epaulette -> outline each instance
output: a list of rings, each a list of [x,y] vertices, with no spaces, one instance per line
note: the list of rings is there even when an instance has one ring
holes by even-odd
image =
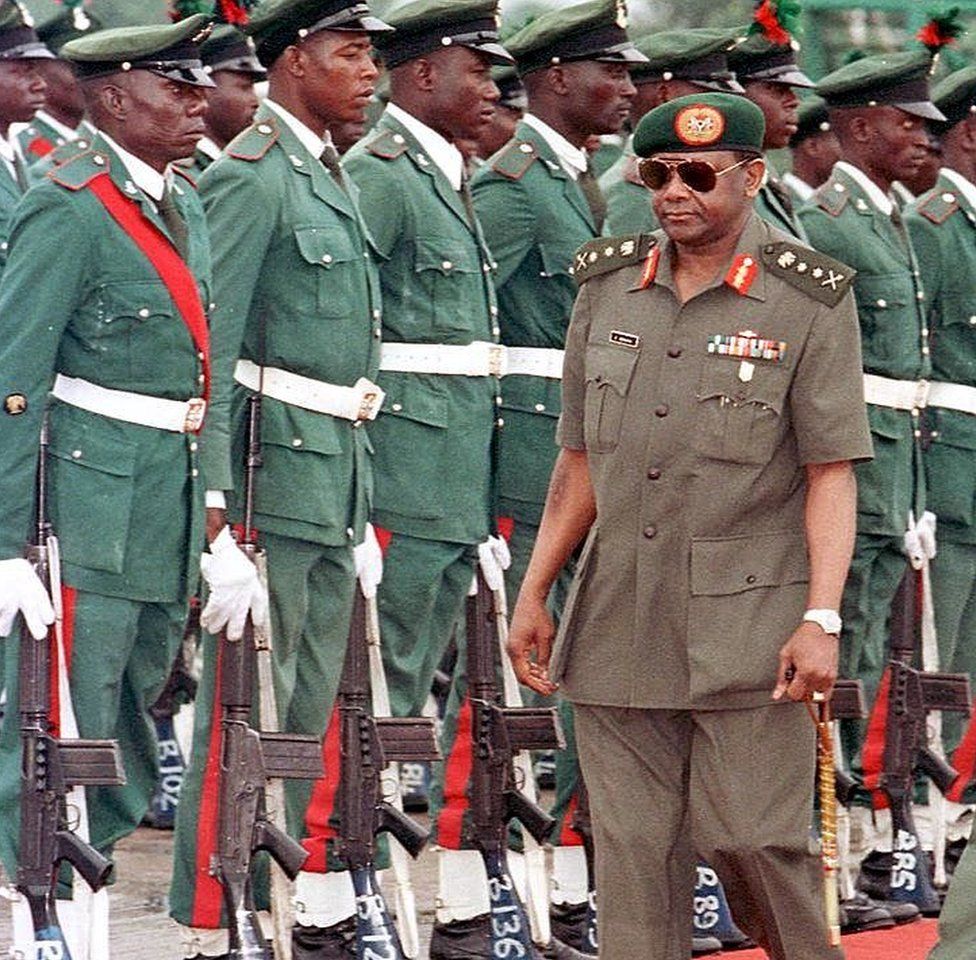
[[[253,162],[262,159],[277,141],[280,135],[277,124],[273,118],[268,118],[250,126],[238,135],[226,148],[226,153],[230,156],[244,161]]]
[[[849,290],[856,273],[854,269],[817,251],[792,242],[782,241],[767,244],[763,247],[762,256],[763,262],[769,272],[803,292],[813,299],[832,307],[837,306]]]
[[[818,190],[815,196],[817,204],[830,215],[836,217],[840,215],[849,200],[849,194],[845,186],[837,181],[825,185]]]
[[[393,131],[385,130],[368,143],[365,148],[371,154],[385,160],[395,160],[408,151],[408,145],[404,136]]]
[[[85,188],[94,178],[110,171],[110,159],[103,154],[89,150],[68,159],[60,165],[51,169],[46,175],[51,180],[60,186],[70,190],[75,191]]]
[[[649,253],[657,242],[653,235],[640,233],[625,236],[597,238],[584,244],[575,255],[572,271],[578,284],[581,285],[597,276],[637,264],[646,259]]]
[[[959,197],[952,191],[945,191],[937,192],[933,191],[930,196],[921,203],[918,207],[919,214],[925,217],[934,224],[941,225],[954,213],[960,209]]]
[[[538,157],[538,153],[531,142],[514,140],[511,143],[498,152],[490,163],[491,170],[511,180],[518,181],[523,177]]]
[[[195,189],[197,189],[197,181],[191,174],[190,170],[178,163],[170,165],[174,174],[179,176],[186,181]]]
[[[79,139],[68,141],[54,149],[51,153],[46,156],[42,162],[46,163],[52,167],[58,167],[82,154],[91,148],[91,142],[85,138],[79,138]]]

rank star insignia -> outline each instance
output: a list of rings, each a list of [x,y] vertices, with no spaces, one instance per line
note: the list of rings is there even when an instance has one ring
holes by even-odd
[[[824,272],[822,268],[816,267],[812,272],[813,278],[818,279],[822,278]]]
[[[4,398],[4,409],[7,414],[11,416],[15,416],[23,414],[27,409],[27,399],[25,395],[20,393],[13,393]]]
[[[682,109],[674,119],[674,129],[679,140],[688,145],[699,147],[711,145],[721,138],[725,128],[725,117],[719,110],[707,104],[696,104]]]

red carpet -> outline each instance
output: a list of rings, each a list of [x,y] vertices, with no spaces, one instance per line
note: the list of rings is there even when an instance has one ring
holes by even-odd
[[[865,933],[844,937],[843,944],[846,960],[924,960],[937,938],[937,920],[922,920],[904,926],[886,930]],[[720,954],[723,960],[766,960],[766,954],[760,950]]]

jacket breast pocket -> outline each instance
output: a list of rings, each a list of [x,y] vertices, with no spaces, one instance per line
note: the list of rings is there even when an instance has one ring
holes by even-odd
[[[366,302],[364,255],[362,251],[357,249],[350,236],[340,225],[301,226],[295,229],[295,239],[302,258],[314,271],[315,299],[318,314],[325,317],[342,317],[348,315],[356,304]]]
[[[483,316],[483,267],[470,242],[462,239],[445,237],[418,237],[415,242],[414,265],[419,294],[413,302],[413,308],[419,316],[426,316],[431,331],[462,331],[474,334],[486,325]]]
[[[67,563],[87,569],[119,574],[124,571],[132,508],[136,451],[131,442],[118,436],[113,425],[99,423],[89,415],[57,404],[52,412],[49,454],[49,485],[48,506],[54,530],[59,538],[62,558]]]
[[[925,459],[927,483],[926,494],[926,507],[934,511],[940,520],[971,527],[976,521],[976,429],[976,417],[960,412],[945,410],[934,411],[932,441],[926,452]]]
[[[906,312],[914,309],[916,294],[910,277],[906,272],[880,275],[858,275],[854,287],[866,363],[883,365],[902,364],[910,361],[918,351],[919,332],[914,323],[906,322]]]
[[[763,464],[768,462],[784,434],[783,412],[789,383],[789,371],[783,367],[768,361],[743,361],[737,358],[709,357],[704,361],[696,394],[698,409],[695,443],[698,454],[709,459],[742,464]],[[751,363],[750,379],[744,381],[740,375],[745,363]]]
[[[591,344],[586,348],[585,365],[585,390],[584,435],[587,451],[595,453],[608,453],[613,451],[618,443],[628,395],[639,355],[639,351],[602,344]]]

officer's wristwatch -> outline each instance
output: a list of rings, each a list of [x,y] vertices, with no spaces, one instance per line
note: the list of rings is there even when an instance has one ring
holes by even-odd
[[[803,620],[813,622],[820,626],[823,631],[830,635],[839,636],[842,629],[842,620],[837,611],[828,609],[809,609],[804,613]]]

